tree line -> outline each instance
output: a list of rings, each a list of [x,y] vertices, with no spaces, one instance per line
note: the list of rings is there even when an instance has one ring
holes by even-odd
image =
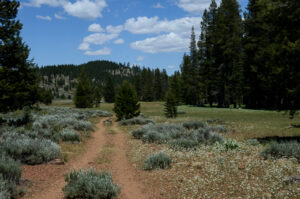
[[[190,44],[190,53],[183,56],[183,60],[181,66],[181,75],[182,86],[181,90],[182,102],[186,104],[201,106],[207,104],[211,106],[226,107],[232,105],[235,107],[240,107],[244,104],[247,108],[256,109],[266,109],[289,110],[292,116],[300,107],[300,59],[299,55],[300,51],[300,29],[298,24],[300,24],[300,1],[296,0],[253,0],[249,1],[247,9],[242,18],[240,6],[237,0],[222,0],[219,6],[212,0],[209,8],[204,11],[201,23],[201,33],[197,42],[193,27],[192,30]],[[180,92],[175,92],[178,96]]]

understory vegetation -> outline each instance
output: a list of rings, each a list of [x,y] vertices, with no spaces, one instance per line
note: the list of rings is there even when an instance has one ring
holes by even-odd
[[[162,152],[159,152],[159,153],[152,155],[147,158],[144,163],[144,168],[145,170],[162,169],[166,169],[170,168],[171,160],[170,156]]]
[[[69,108],[62,108],[52,107],[42,108],[39,110],[31,110],[25,107],[22,111],[10,112],[6,114],[0,114],[0,187],[0,198],[9,198],[16,197],[19,193],[17,186],[19,183],[22,171],[19,163],[34,165],[37,164],[45,163],[60,157],[61,153],[60,141],[65,141],[75,143],[81,142],[81,137],[89,135],[93,128],[93,124],[87,120],[91,117],[111,116],[108,112],[95,110],[81,110]]]
[[[180,150],[185,148],[186,150],[195,148],[201,144],[209,145],[217,143],[217,142],[221,144],[224,142],[224,138],[220,135],[216,133],[221,128],[220,132],[225,132],[226,127],[217,126],[218,128],[207,126],[207,124],[201,121],[195,121],[191,122],[185,122],[181,124],[158,124],[156,125],[152,124],[143,126],[141,129],[135,130],[132,132],[132,136],[137,139],[141,139],[145,143],[168,144],[171,148]]]
[[[87,170],[72,171],[65,175],[65,180],[67,184],[63,189],[66,198],[69,199],[83,198],[88,199],[111,199],[117,197],[120,191],[120,187],[113,183],[112,176],[111,174],[105,171],[100,173],[95,170],[91,168]]]
[[[130,119],[125,119],[120,121],[119,124],[119,125],[123,126],[132,125],[141,125],[152,124],[156,123],[154,121],[150,119],[145,116],[143,116],[139,115],[138,117],[134,117]]]

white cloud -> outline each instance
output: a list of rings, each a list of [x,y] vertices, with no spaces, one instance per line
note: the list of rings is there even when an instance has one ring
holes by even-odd
[[[23,4],[26,6],[39,7],[42,5],[45,5],[55,7],[62,7],[66,13],[67,13],[72,16],[84,19],[95,19],[101,17],[102,17],[102,12],[105,7],[107,7],[106,0],[76,0],[75,2],[68,0],[29,0],[29,2]]]
[[[84,42],[80,44],[78,48],[80,50],[90,50],[90,44],[88,43],[84,43]]]
[[[159,20],[159,17],[156,16],[151,18],[145,17],[131,18],[126,21],[125,25],[125,29],[130,32],[136,34],[167,33],[173,32],[178,34],[185,35],[189,35],[191,31],[192,26],[199,27],[202,19],[201,17],[186,17],[173,20]],[[196,30],[198,31],[197,27]]]
[[[80,18],[87,19],[95,19],[101,17],[102,17],[102,11],[107,5],[105,1],[106,0],[78,0],[74,3],[68,2],[65,4],[63,6],[65,10],[69,15]]]
[[[131,48],[145,52],[149,53],[170,52],[186,52],[188,49],[189,42],[189,38],[183,37],[175,33],[170,33],[168,34],[160,35],[156,37],[147,38],[147,39],[140,41],[138,41],[131,43]]]
[[[211,2],[211,0],[177,0],[177,6],[181,8],[185,11],[195,14],[202,14],[204,10],[205,9],[209,8],[209,6]],[[221,1],[219,0],[215,1],[217,2],[217,3]]]
[[[114,43],[115,44],[123,44],[124,42],[124,40],[120,38],[120,39],[115,40]]]
[[[49,16],[46,16],[36,15],[36,18],[43,20],[51,21],[53,19]]]
[[[111,49],[110,49],[106,47],[103,47],[105,48],[95,51],[87,51],[86,50],[85,55],[90,55],[94,56],[99,55],[110,55],[111,53]]]
[[[138,61],[142,61],[146,58],[143,56],[139,56],[139,58],[138,56],[136,60]]]
[[[95,24],[91,24],[88,28],[88,31],[93,32],[104,32],[104,30],[101,26],[101,25],[94,23]]]
[[[118,37],[118,34],[109,34],[99,33],[95,33],[93,34],[92,34],[88,36],[83,39],[83,43],[86,43],[99,45],[103,44],[109,41]]]
[[[169,65],[168,68],[170,69],[172,69],[177,68],[173,65]]]
[[[60,15],[55,13],[54,16],[56,19],[65,20],[66,18]]]
[[[151,7],[156,8],[164,8],[164,6],[163,6],[159,3],[156,4]]]
[[[122,25],[114,26],[109,25],[109,26],[106,27],[106,31],[109,33],[114,34],[118,34],[123,31],[123,26]]]
[[[47,5],[52,7],[56,7],[61,6],[67,2],[66,0],[29,0],[29,2],[24,3],[25,6],[40,7],[42,5]]]

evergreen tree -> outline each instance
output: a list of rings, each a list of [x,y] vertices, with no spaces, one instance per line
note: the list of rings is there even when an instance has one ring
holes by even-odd
[[[176,118],[177,116],[177,102],[175,97],[171,90],[169,90],[166,95],[166,101],[164,105],[165,109],[164,108],[165,114],[165,116],[168,118]]]
[[[133,87],[129,82],[125,81],[124,81],[122,85],[119,89],[116,98],[114,106],[114,109],[113,109],[116,114],[118,120],[127,119],[129,119],[139,115],[140,113],[140,105],[138,102],[138,98],[136,93]]]
[[[216,55],[217,53],[216,61],[219,66],[218,69],[218,74],[219,78],[218,85],[218,103],[220,107],[229,107],[230,104],[240,102],[240,98],[242,95],[241,91],[242,83],[242,64],[241,60],[242,56],[241,52],[242,46],[242,20],[240,14],[240,10],[238,2],[235,0],[222,0],[220,6],[218,10],[216,26],[217,30],[217,48]]]
[[[155,100],[158,101],[162,99],[162,79],[161,74],[159,69],[157,69],[159,68],[155,69],[154,80],[154,92]]]
[[[43,89],[44,88],[39,88],[39,101],[47,105],[51,104],[54,97],[52,94],[53,93],[49,90]]]
[[[0,3],[0,70],[0,111],[3,112],[21,109],[25,106],[31,106],[38,101],[38,79],[34,64],[28,60],[29,52],[28,46],[22,42],[22,38],[20,36],[20,32],[22,28],[22,24],[16,18],[20,4],[20,3],[14,0],[1,0]]]
[[[93,93],[94,97],[93,95],[93,100],[95,107],[99,107],[100,102],[101,104],[101,99],[102,97],[100,88],[98,86],[94,86]]]
[[[176,100],[176,104],[179,105],[182,101],[182,84],[180,72],[176,71],[172,77],[170,78],[169,89],[173,93]]]
[[[103,88],[103,94],[105,101],[105,102],[109,103],[113,103],[115,100],[115,91],[114,82],[111,76],[109,75],[106,80]]]
[[[89,108],[93,106],[93,90],[92,86],[91,81],[88,76],[84,67],[81,70],[80,76],[79,76],[77,85],[74,98],[74,101],[76,108]]]

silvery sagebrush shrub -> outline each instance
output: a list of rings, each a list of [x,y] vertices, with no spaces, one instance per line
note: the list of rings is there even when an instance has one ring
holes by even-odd
[[[75,131],[71,129],[63,129],[61,135],[62,140],[65,141],[76,142],[80,142],[81,140],[80,134]]]
[[[188,138],[181,138],[174,140],[170,142],[169,143],[170,148],[177,150],[184,149],[188,150],[189,149],[195,149],[199,144],[197,140],[195,140]]]
[[[65,180],[67,184],[63,189],[64,194],[67,199],[75,199],[79,198],[90,199],[111,199],[117,197],[120,191],[120,187],[113,183],[112,176],[111,174],[105,171],[101,173],[92,168],[87,170],[82,170],[76,171],[74,170],[69,173],[65,175]]]
[[[200,121],[188,121],[190,122],[185,122],[181,125],[185,128],[188,129],[196,129],[203,128],[207,126],[204,122]]]
[[[221,144],[224,143],[224,140],[222,136],[216,133],[212,132],[210,132],[208,137],[207,139],[207,143],[209,144],[213,144],[217,143]]]
[[[222,133],[226,133],[228,131],[227,127],[226,127],[222,125],[216,125],[218,126],[214,126],[210,127],[211,131]]]
[[[253,146],[259,145],[261,143],[256,139],[249,139],[248,138],[247,143]]]
[[[160,153],[157,153],[148,157],[145,161],[144,164],[144,168],[145,170],[162,169],[166,169],[170,168],[171,163],[171,159],[170,156],[162,152],[158,152]]]
[[[133,133],[131,133],[134,138],[137,139],[141,139],[142,137],[146,132],[145,130],[141,128],[142,129],[138,129],[131,132]]]
[[[12,183],[7,181],[7,179],[6,181],[0,173],[0,199],[11,199],[12,197],[11,191],[12,187]]]
[[[298,142],[288,142],[282,143],[272,142],[262,151],[260,155],[266,159],[269,158],[283,158],[281,157],[290,158],[296,158],[300,163],[300,143]]]
[[[0,174],[5,180],[10,181],[17,183],[19,182],[21,177],[22,171],[20,164],[20,163],[11,158],[4,154],[0,154]]]
[[[93,127],[91,123],[92,122],[80,120],[74,125],[74,129],[80,131],[92,131],[93,129]]]
[[[60,153],[60,149],[59,145],[47,139],[32,138],[26,135],[12,132],[10,133],[11,134],[4,137],[6,138],[1,141],[1,146],[2,150],[15,159],[19,160],[24,163],[33,164],[38,164],[52,160],[58,157]]]
[[[123,126],[132,125],[139,125],[154,124],[155,122],[153,120],[145,118],[137,117],[133,117],[135,118],[121,120],[119,123],[119,125]]]
[[[162,134],[154,131],[149,131],[142,136],[142,141],[145,143],[153,143],[160,144],[165,143],[167,142],[169,138],[166,134]]]

